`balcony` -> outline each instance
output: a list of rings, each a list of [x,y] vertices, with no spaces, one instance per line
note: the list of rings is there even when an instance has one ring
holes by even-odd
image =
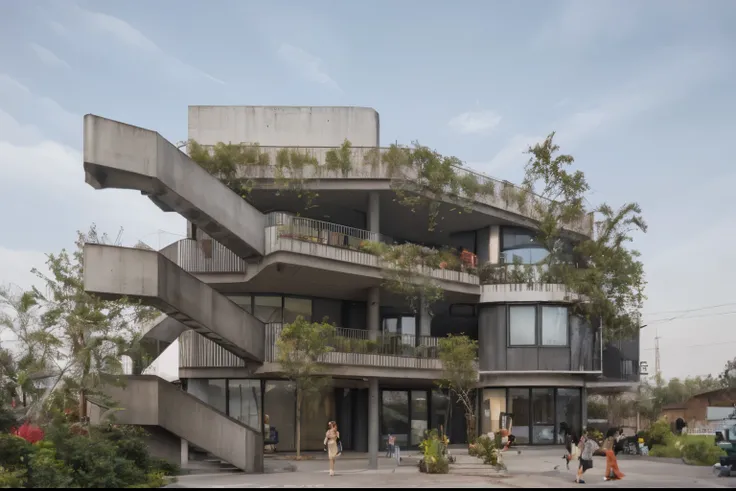
[[[359,229],[318,220],[296,217],[281,213],[271,213],[267,220],[266,243],[266,254],[285,251],[314,256],[375,268],[386,269],[391,267],[377,255],[370,252],[369,243],[374,242],[392,243],[389,237]],[[474,269],[465,266],[459,260],[456,269],[434,268],[417,264],[417,271],[421,274],[443,281],[474,285],[478,285],[479,281]],[[426,249],[428,255],[432,254],[432,249]]]
[[[441,370],[438,348],[438,338],[427,336],[395,335],[379,333],[376,340],[370,340],[368,331],[343,328],[336,328],[335,336],[325,342],[333,350],[324,356],[321,362],[327,365],[344,365],[404,369]],[[228,352],[215,343],[192,331],[186,331],[180,338],[180,368],[218,368],[245,367],[245,361]],[[265,362],[278,362],[277,343],[282,327],[280,323],[266,324],[265,349],[266,353]]]
[[[272,213],[267,216],[265,254],[267,255],[279,252],[290,252],[365,266],[378,269],[390,267],[378,256],[367,251],[367,244],[377,242],[392,243],[389,237],[364,230],[323,221],[291,216],[284,213]],[[214,239],[205,238],[200,240],[182,239],[164,248],[161,253],[189,273],[246,273],[247,263]],[[459,261],[455,269],[432,268],[427,266],[418,266],[418,271],[437,280],[475,286],[480,283],[472,268],[466,267]],[[427,249],[429,255],[433,252]]]
[[[327,165],[329,153],[336,151],[341,154],[343,149],[328,147],[266,147],[253,145],[252,164],[239,167],[238,176],[243,179],[270,181],[286,178],[305,180],[384,180],[394,182],[412,183],[417,182],[420,172],[415,168],[386,163],[383,157],[390,148],[360,147],[349,148],[350,162],[349,170],[333,170]],[[540,219],[536,204],[546,205],[550,200],[523,192],[522,188],[507,181],[502,181],[460,166],[454,166],[455,174],[467,184],[464,188],[476,190],[472,196],[460,189],[447,189],[448,195],[454,195],[534,220]],[[593,229],[593,214],[586,214],[567,227],[571,230],[589,236]],[[302,156],[299,160],[304,165],[295,172],[281,165],[284,152],[297,153]],[[520,192],[524,197],[520,199]]]

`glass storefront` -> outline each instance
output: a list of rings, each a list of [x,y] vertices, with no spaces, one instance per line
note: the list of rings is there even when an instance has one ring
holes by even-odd
[[[582,427],[582,401],[581,388],[490,388],[482,391],[480,419],[481,433],[496,432],[501,428],[501,413],[505,412],[511,414],[512,428],[511,432],[516,438],[517,443],[539,445],[562,444],[566,434],[573,431],[579,434]]]
[[[385,446],[389,434],[395,436],[397,445],[405,449],[409,443],[411,427],[410,422],[409,391],[403,390],[383,390],[381,396],[381,445]]]
[[[228,380],[228,415],[256,429],[260,427],[259,416],[260,410],[261,388],[261,384],[260,380],[245,379],[237,379],[235,380]]]

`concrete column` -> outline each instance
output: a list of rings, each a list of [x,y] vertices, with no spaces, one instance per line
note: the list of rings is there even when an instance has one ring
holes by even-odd
[[[431,336],[431,317],[430,306],[428,305],[424,296],[420,297],[419,322],[419,327],[418,334],[421,336]]]
[[[490,226],[489,243],[489,260],[492,264],[496,264],[500,262],[500,226]]]
[[[375,342],[378,338],[380,327],[380,287],[373,287],[369,289],[367,304],[367,326],[369,333],[369,339]]]
[[[587,399],[588,396],[587,391],[587,387],[583,386],[581,390],[582,410],[582,422],[583,428],[587,428],[588,424],[588,420]]]
[[[368,413],[368,439],[369,469],[378,469],[379,433],[379,386],[377,378],[371,378],[369,382]]]
[[[380,198],[378,192],[374,191],[369,193],[368,212],[367,220],[368,224],[368,228],[370,232],[376,234],[380,233]]]
[[[185,468],[188,464],[189,460],[189,444],[187,440],[181,439],[181,465],[180,463],[181,468]]]

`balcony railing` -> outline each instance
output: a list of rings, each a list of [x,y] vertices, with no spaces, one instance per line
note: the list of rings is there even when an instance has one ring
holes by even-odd
[[[438,348],[438,338],[427,336],[397,335],[379,333],[376,340],[371,340],[368,331],[343,328],[336,328],[335,335],[324,342],[333,350],[322,357],[321,363],[332,365],[348,365],[382,367],[386,368],[441,369]],[[210,340],[192,331],[186,331],[180,338],[180,367],[185,368],[214,368],[245,367],[244,361]],[[277,341],[283,328],[281,323],[272,323],[265,326],[266,362],[278,362]]]
[[[245,261],[223,245],[211,238],[199,239],[201,240],[183,239],[171,244],[160,251],[164,256],[189,273],[246,273],[247,265]]]
[[[387,268],[379,256],[365,251],[366,242],[380,241],[386,243],[392,242],[389,237],[359,229],[311,219],[291,216],[286,214],[278,213],[270,215],[268,222],[270,226],[266,234],[266,254],[281,251],[286,251],[315,256],[378,268]],[[472,269],[461,266],[456,270],[429,267],[418,265],[417,272],[440,280],[478,285],[479,281]]]
[[[243,166],[239,169],[240,177],[250,179],[275,179],[289,170],[277,170],[278,154],[284,150],[306,154],[313,159],[314,165],[306,165],[295,174],[286,177],[308,180],[312,179],[389,179],[403,181],[408,183],[417,182],[420,172],[415,168],[392,168],[382,161],[382,156],[389,148],[363,147],[351,147],[351,169],[345,173],[340,170],[330,170],[325,166],[328,152],[337,149],[333,147],[274,147],[258,146],[260,157],[256,160],[267,165],[253,165]],[[525,193],[526,199],[522,201],[517,198],[523,189],[509,182],[496,179],[465,167],[455,165],[454,169],[458,177],[471,180],[483,192],[472,196],[463,196],[494,207],[501,208],[516,214],[538,220],[537,204],[546,206],[552,201],[534,194]],[[570,225],[570,229],[585,234],[593,233],[593,214],[586,214]],[[456,189],[447,189],[449,193],[463,195],[463,192]]]

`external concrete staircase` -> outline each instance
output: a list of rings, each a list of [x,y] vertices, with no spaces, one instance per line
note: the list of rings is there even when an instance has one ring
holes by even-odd
[[[173,145],[155,132],[87,114],[84,119],[84,165],[87,183],[96,189],[113,188],[139,190],[164,211],[179,213],[243,259],[263,256],[265,247],[265,216],[209,174]],[[169,260],[157,251],[92,244],[87,244],[84,251],[85,290],[104,298],[132,298],[159,309],[166,315],[148,329],[144,338],[153,354],[158,353],[186,329],[192,329],[249,363],[262,364],[264,359],[264,325],[237,305]],[[170,449],[172,441],[166,434],[172,434],[245,472],[263,472],[263,444],[261,431],[242,424],[160,378],[153,376],[128,376],[125,388],[110,386],[107,392],[124,410],[116,416],[119,423],[163,428],[162,440],[168,440],[164,446]]]
[[[158,427],[170,434],[183,439],[195,446],[205,450],[214,457],[248,473],[263,473],[263,444],[261,432],[228,416],[174,385],[156,376],[126,376],[124,388],[109,384],[104,391],[122,409],[114,414],[116,424],[132,424],[148,427]],[[177,438],[167,438],[159,432],[156,436],[157,445],[171,447],[173,442],[176,449],[180,449],[182,444]],[[99,420],[101,410],[92,412],[91,418]],[[222,465],[217,465],[221,471]]]

